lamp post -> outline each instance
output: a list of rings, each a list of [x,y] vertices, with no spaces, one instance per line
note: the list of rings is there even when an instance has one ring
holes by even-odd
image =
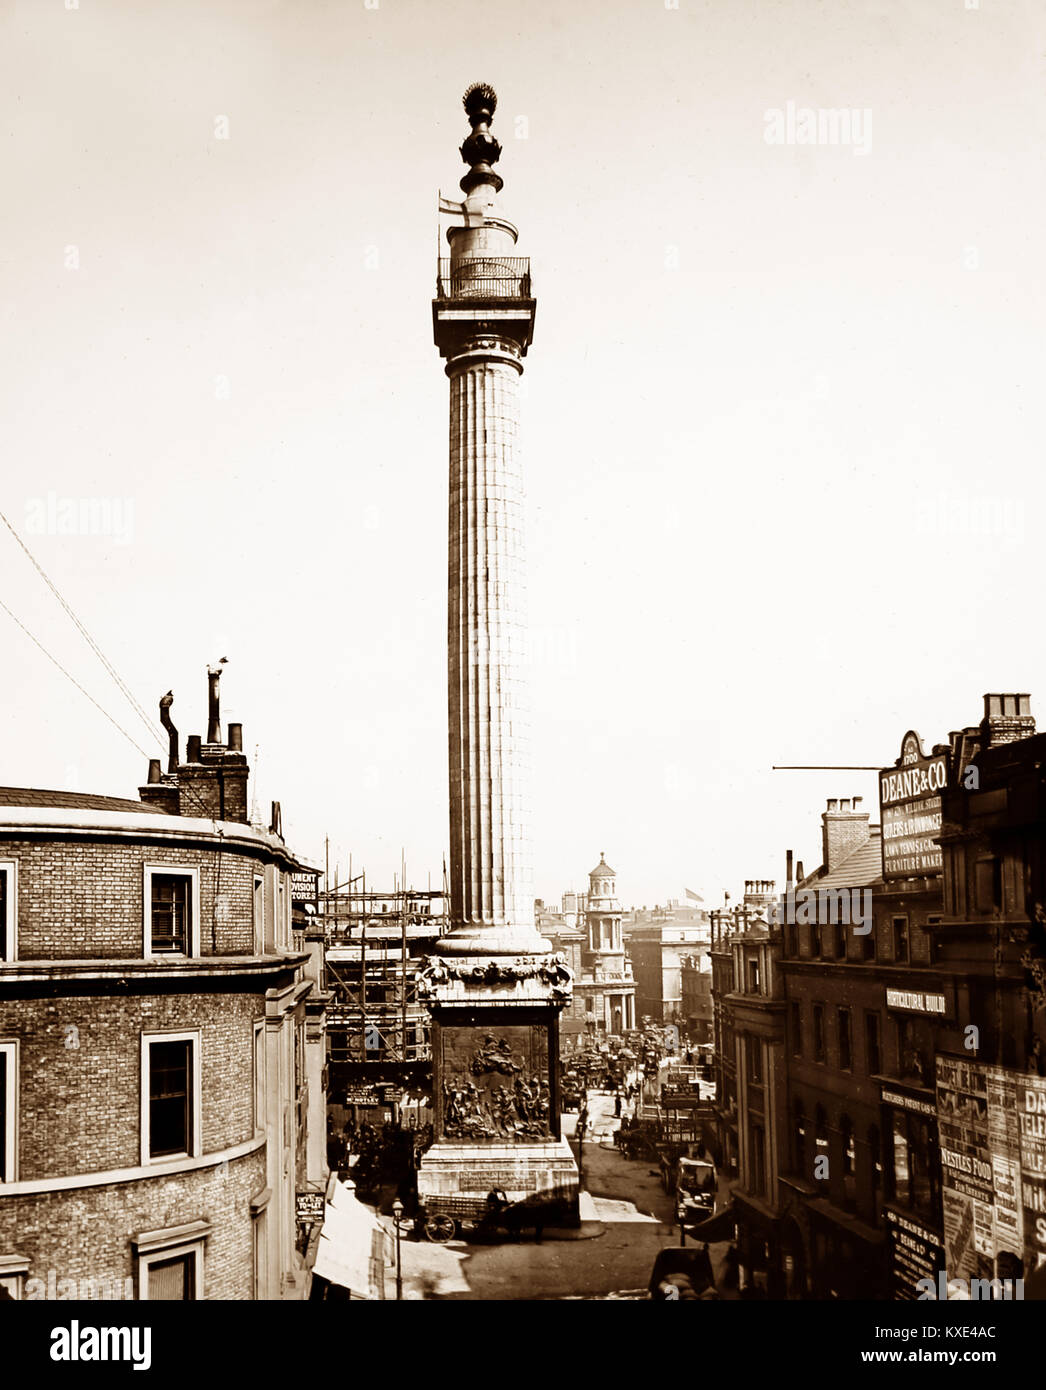
[[[403,1293],[402,1286],[401,1253],[400,1246],[401,1242],[400,1221],[404,1211],[404,1206],[397,1196],[392,1205],[391,1211],[394,1218],[395,1226],[396,1272],[396,1301],[402,1301]]]

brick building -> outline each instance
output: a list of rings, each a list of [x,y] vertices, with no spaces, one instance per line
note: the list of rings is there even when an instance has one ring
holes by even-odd
[[[789,882],[763,942],[721,934],[713,945],[720,1131],[739,1157],[734,1199],[742,1279],[778,1297],[918,1298],[920,1280],[1019,1279],[1046,1264],[1046,1141],[1040,1116],[1046,1113],[1046,918],[1044,736],[1035,734],[1027,695],[986,695],[982,723],[955,732],[925,755],[915,732],[906,733],[899,758],[880,774],[881,826],[872,826],[858,799],[829,802],[822,816],[823,863],[815,873]],[[738,952],[760,951],[754,988]],[[783,1042],[784,1074],[774,1061]]]
[[[308,1154],[309,1095],[321,1087],[322,1019],[310,1005],[309,955],[293,949],[291,873],[301,867],[278,833],[278,806],[270,831],[246,823],[247,768],[238,726],[230,726],[228,744],[219,743],[216,675],[212,673],[208,742],[191,737],[182,763],[166,697],[162,712],[172,739],[168,772],[154,762],[140,800],[12,788],[0,789],[0,1280],[14,1298],[117,1296],[145,1299],[233,1299],[303,1297],[309,1280],[294,1217],[298,1189],[324,1189],[327,1175]]]
[[[682,1030],[686,1023],[683,1001],[683,961],[695,953],[708,948],[710,937],[707,912],[671,903],[663,907],[634,910],[623,919],[623,931],[635,981],[637,1019],[647,1017],[657,1024],[675,1024]]]

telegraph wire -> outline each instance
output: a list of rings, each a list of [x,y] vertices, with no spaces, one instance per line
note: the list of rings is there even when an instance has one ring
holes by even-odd
[[[0,518],[22,550],[87,643],[149,731],[151,737],[157,739],[162,747],[163,741],[153,724],[137,700],[68,603],[14,528],[4,512],[0,509]]]
[[[149,755],[136,741],[89,693],[43,645],[17,617],[1,598],[0,605],[12,620],[55,666],[136,749],[147,760]]]

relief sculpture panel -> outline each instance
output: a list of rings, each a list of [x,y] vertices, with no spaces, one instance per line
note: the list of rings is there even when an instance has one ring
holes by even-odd
[[[553,1137],[547,1031],[540,1025],[507,1025],[492,1031],[474,1027],[444,1027],[441,1031],[442,1136],[459,1141],[501,1143],[546,1141]]]

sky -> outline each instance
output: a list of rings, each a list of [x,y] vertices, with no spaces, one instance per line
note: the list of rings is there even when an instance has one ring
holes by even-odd
[[[750,878],[783,878],[786,849],[816,867],[825,797],[859,795],[876,811],[874,773],[771,772],[772,764],[891,765],[910,727],[929,745],[981,717],[984,691],[1025,691],[1046,720],[1042,626],[1043,248],[1046,13],[1038,3],[955,0],[533,0],[530,4],[355,0],[8,3],[0,3],[4,202],[0,218],[0,509],[148,714],[170,687],[181,736],[206,732],[206,666],[224,656],[222,719],[241,720],[260,811],[279,799],[287,841],[304,856],[389,887],[404,858],[409,883],[439,885],[447,838],[445,643],[448,387],[431,333],[439,192],[457,197],[465,86],[484,80],[497,89],[503,204],[532,263],[538,318],[522,384],[522,459],[526,476],[535,893],[554,902],[607,854],[625,904],[653,905],[690,888],[712,905]],[[1,610],[0,783],[134,796],[158,747],[8,530],[0,525],[0,599],[68,676]],[[803,110],[856,113],[824,142]]]

